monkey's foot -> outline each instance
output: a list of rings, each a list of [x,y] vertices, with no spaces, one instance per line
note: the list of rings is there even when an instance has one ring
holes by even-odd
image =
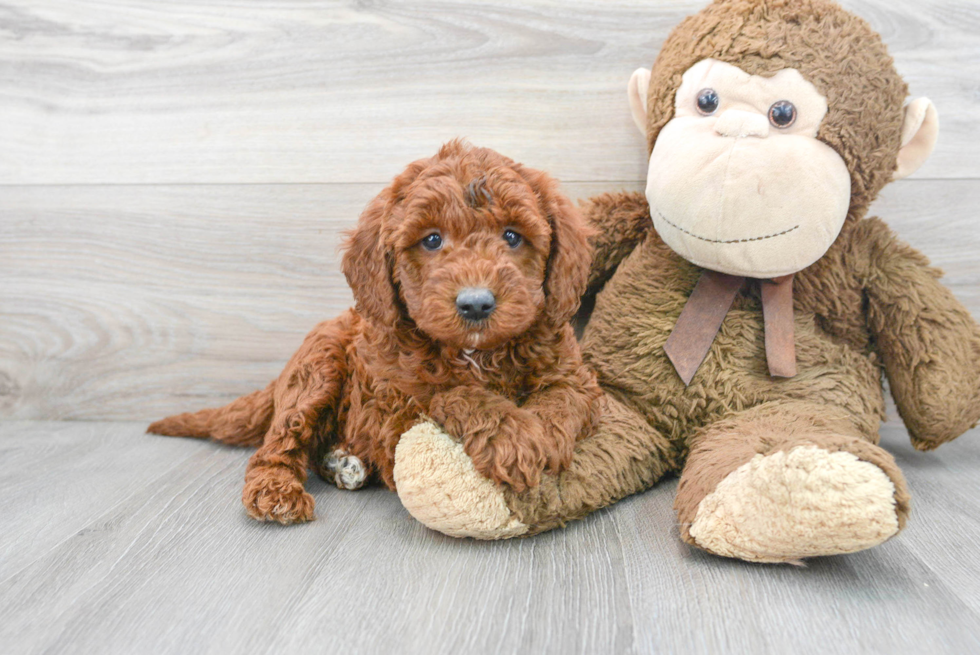
[[[812,444],[766,455],[759,454],[730,473],[699,503],[694,521],[688,529],[695,544],[715,554],[759,562],[792,562],[808,557],[856,552],[879,544],[898,532],[900,527],[895,498],[896,485],[880,467],[845,451],[831,452]]]
[[[402,435],[395,452],[394,477],[399,498],[411,515],[429,528],[453,537],[470,537],[487,540],[515,537],[527,533],[528,527],[513,515],[500,488],[490,480],[479,474],[460,443],[455,441],[432,422],[420,422]]]

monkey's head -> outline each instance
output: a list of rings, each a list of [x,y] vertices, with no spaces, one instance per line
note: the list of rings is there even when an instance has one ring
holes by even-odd
[[[834,242],[847,219],[860,219],[885,183],[916,171],[932,151],[938,131],[937,113],[929,99],[918,99],[903,107],[907,89],[878,35],[864,21],[826,0],[720,0],[682,22],[667,39],[652,70],[638,69],[629,82],[629,97],[634,120],[647,137],[651,155],[646,193],[656,229],[665,242],[680,255],[702,267],[726,273],[759,278],[775,277],[799,271],[818,260]]]

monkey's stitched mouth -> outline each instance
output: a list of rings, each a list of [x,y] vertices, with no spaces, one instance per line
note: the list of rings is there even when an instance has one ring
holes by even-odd
[[[763,240],[772,238],[787,234],[799,228],[799,224],[780,232],[767,235],[748,238],[728,240],[719,240],[707,238],[693,233],[674,223],[668,219],[657,209],[658,216],[665,222],[672,227],[688,235],[700,240],[711,243],[722,244],[727,244],[742,243]]]

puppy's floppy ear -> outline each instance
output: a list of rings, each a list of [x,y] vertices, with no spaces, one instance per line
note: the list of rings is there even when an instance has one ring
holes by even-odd
[[[407,189],[437,158],[420,159],[412,163],[366,207],[359,219],[358,224],[348,236],[342,263],[342,269],[355,298],[357,309],[366,318],[377,324],[392,326],[398,321],[401,312],[393,277],[395,261],[390,239],[394,230],[393,215],[397,206],[404,198]]]
[[[386,241],[389,228],[387,219],[394,204],[392,190],[390,186],[371,201],[360,217],[357,225],[347,238],[342,263],[342,269],[355,298],[357,310],[366,318],[381,325],[393,325],[398,318],[394,285],[392,278],[393,265],[391,253]]]
[[[580,300],[586,289],[592,254],[588,239],[590,230],[579,210],[558,188],[558,182],[545,173],[520,166],[519,171],[535,192],[552,230],[550,250],[544,284],[546,299],[544,319],[556,327],[569,321],[579,308]]]

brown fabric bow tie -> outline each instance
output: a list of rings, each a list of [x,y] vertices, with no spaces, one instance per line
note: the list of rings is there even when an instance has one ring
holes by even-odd
[[[686,386],[689,384],[705,357],[746,278],[705,270],[688,300],[664,346],[664,350]],[[792,288],[793,274],[769,280],[760,280],[764,322],[766,354],[770,375],[774,377],[792,377],[797,373],[795,351]]]

